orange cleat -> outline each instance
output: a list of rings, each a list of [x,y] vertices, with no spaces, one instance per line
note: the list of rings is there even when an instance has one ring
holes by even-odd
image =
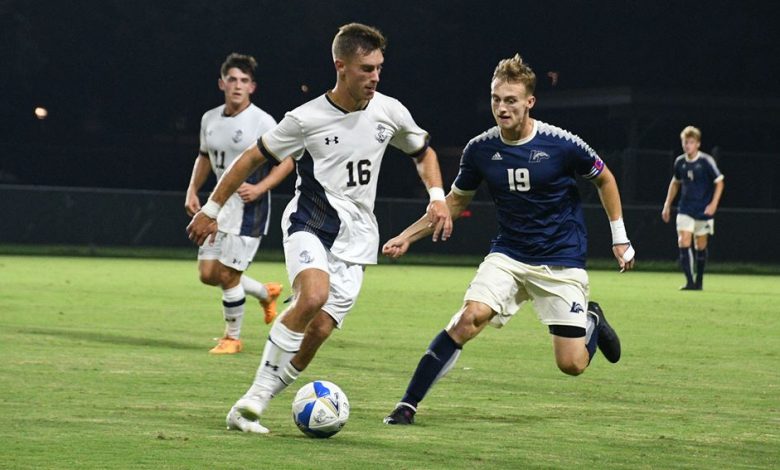
[[[211,354],[217,355],[236,354],[242,352],[242,342],[238,339],[236,339],[227,336],[220,338],[217,345],[208,352]]]
[[[281,284],[273,282],[270,282],[265,284],[268,294],[268,300],[260,300],[260,304],[264,311],[264,320],[266,324],[270,324],[275,318],[277,314],[276,307],[276,301],[281,293],[283,288]]]

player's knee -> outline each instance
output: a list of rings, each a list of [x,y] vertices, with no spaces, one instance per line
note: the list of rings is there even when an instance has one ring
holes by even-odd
[[[329,292],[326,290],[312,290],[310,291],[301,292],[296,299],[296,307],[306,312],[315,312],[320,310],[325,304],[328,298]]]
[[[580,365],[574,361],[565,360],[561,360],[557,362],[557,364],[559,369],[565,374],[573,376],[577,376],[581,374],[586,370],[587,366]]]
[[[199,278],[201,283],[212,286],[216,286],[221,284],[221,281],[218,275],[216,275],[216,272],[212,270],[201,270],[199,273]]]
[[[458,320],[451,325],[448,331],[453,339],[460,344],[463,344],[472,339],[481,331],[483,322],[480,313],[472,309],[467,308],[459,314]]]
[[[320,315],[311,322],[307,328],[306,334],[309,335],[320,343],[324,342],[331,334],[335,326],[334,321],[329,316],[325,315],[325,316]]]

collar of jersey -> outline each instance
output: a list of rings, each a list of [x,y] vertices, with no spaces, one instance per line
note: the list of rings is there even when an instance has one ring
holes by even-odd
[[[698,150],[696,156],[692,159],[688,159],[688,157],[686,153],[685,155],[685,160],[688,162],[694,162],[700,158],[701,154],[700,150],[699,152]]]
[[[250,102],[248,106],[236,114],[230,115],[225,114],[226,106],[227,105],[223,105],[223,108],[221,112],[221,117],[226,118],[232,118],[236,117],[241,114],[252,106],[253,103]]]
[[[538,121],[534,119],[532,131],[528,137],[518,140],[509,140],[504,138],[501,131],[499,127],[499,136],[502,142],[508,145],[515,146],[526,144],[536,136],[538,129]]]
[[[343,108],[336,103],[329,97],[329,96],[327,91],[324,95],[327,101],[334,107],[340,111],[345,114],[349,114],[351,112],[363,111],[367,108],[371,100],[369,100],[364,108],[354,111],[349,111]]]

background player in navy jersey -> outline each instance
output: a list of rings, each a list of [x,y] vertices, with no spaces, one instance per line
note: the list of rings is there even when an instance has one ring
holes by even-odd
[[[481,183],[485,182],[496,205],[499,232],[466,292],[462,308],[453,317],[446,329],[437,335],[420,361],[401,401],[385,420],[386,424],[413,424],[418,405],[432,385],[452,368],[466,342],[477,336],[488,324],[499,328],[508,322],[524,302],[531,300],[541,322],[549,327],[557,366],[566,374],[579,375],[587,368],[598,347],[611,363],[620,359],[620,342],[595,301],[588,303],[589,285],[585,265],[587,237],[575,176],[579,175],[592,181],[596,186],[612,227],[613,252],[622,271],[632,269],[634,253],[626,234],[617,184],[612,174],[592,149],[576,135],[531,118],[529,112],[534,106],[535,74],[519,55],[498,62],[491,84],[492,110],[497,126],[472,139],[464,150],[458,175],[446,200],[452,215],[456,218],[470,202]],[[395,258],[404,254],[412,243],[430,233],[429,223],[423,217],[384,245],[382,253]]]
[[[291,161],[274,169],[272,177],[264,178],[269,173],[267,167],[251,174],[226,203],[219,220],[220,231],[213,243],[202,243],[198,253],[198,267],[201,283],[221,287],[225,333],[215,347],[210,350],[210,354],[234,354],[243,350],[240,335],[244,313],[246,293],[258,299],[264,311],[265,322],[270,323],[276,315],[276,300],[281,291],[281,284],[273,282],[264,284],[244,274],[251,263],[263,237],[267,233],[270,214],[270,189],[280,183],[294,168]],[[224,92],[225,103],[206,112],[201,120],[200,145],[186,194],[185,210],[191,217],[201,209],[198,194],[212,170],[219,180],[228,166],[265,132],[275,126],[276,122],[270,115],[251,103],[251,95],[256,90],[255,71],[257,64],[252,56],[233,53],[227,57],[220,70],[219,88]]]
[[[282,216],[285,257],[288,274],[294,293],[293,303],[275,322],[271,329],[253,384],[231,409],[226,418],[228,429],[259,433],[269,432],[258,420],[271,399],[296,380],[334,329],[340,327],[357,299],[366,265],[376,263],[379,248],[378,225],[373,213],[378,173],[386,147],[392,145],[412,157],[431,197],[426,217],[438,236],[449,237],[453,221],[447,207],[436,153],[428,145],[428,134],[416,124],[408,110],[397,100],[376,91],[384,59],[385,39],[377,29],[354,22],[341,27],[333,42],[332,51],[337,80],[333,89],[289,112],[282,121],[242,154],[220,181],[210,199],[188,226],[191,240],[201,244],[216,231],[221,206],[248,174],[263,163],[280,164],[295,158],[298,176],[295,195]]]
[[[699,150],[701,143],[701,131],[697,128],[689,125],[680,133],[684,154],[678,156],[674,163],[674,172],[662,211],[662,218],[666,223],[670,222],[671,205],[679,191],[680,195],[676,220],[676,227],[678,234],[678,245],[680,252],[680,263],[686,278],[686,283],[681,290],[702,290],[707,253],[708,236],[714,234],[714,218],[724,187],[723,177],[713,157]],[[693,273],[694,258],[691,254],[691,247],[695,237],[695,280]]]

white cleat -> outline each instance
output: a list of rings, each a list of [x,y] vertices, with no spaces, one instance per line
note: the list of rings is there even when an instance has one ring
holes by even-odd
[[[261,434],[265,434],[269,433],[269,429],[261,425],[256,418],[252,419],[248,419],[247,417],[243,416],[236,406],[233,406],[226,417],[227,430],[238,430],[245,432]]]

